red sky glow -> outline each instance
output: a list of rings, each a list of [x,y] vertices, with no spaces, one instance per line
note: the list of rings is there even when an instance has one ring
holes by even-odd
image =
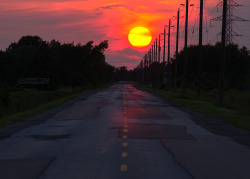
[[[174,54],[175,44],[176,19],[172,17],[176,15],[178,8],[181,8],[181,16],[184,16],[185,8],[179,4],[185,4],[185,0],[128,0],[124,1],[104,0],[1,0],[0,5],[0,49],[5,50],[11,42],[17,42],[23,35],[38,35],[44,40],[49,41],[55,39],[61,42],[70,43],[72,42],[84,44],[92,39],[97,44],[103,40],[109,40],[109,49],[105,52],[107,62],[117,67],[124,65],[131,69],[137,66],[144,55],[150,48],[152,43],[159,34],[163,32],[164,25],[167,25],[170,17],[174,26],[171,32],[171,56]],[[220,32],[221,22],[213,22],[210,26],[210,19],[217,17],[221,15],[221,7],[217,8],[218,0],[205,0],[204,31],[204,43],[210,43],[212,44],[217,42],[217,34]],[[143,26],[147,28],[151,31],[153,39],[149,46],[142,48],[133,47],[128,40],[128,34],[131,29],[138,26]],[[190,0],[190,4],[195,4],[190,8],[189,17],[189,44],[198,44],[199,4],[199,0]],[[246,37],[237,39],[236,43],[240,41],[240,46],[244,46],[250,47],[250,35],[248,35],[250,30],[249,22],[240,23],[235,30]],[[250,19],[250,14],[248,10],[250,3],[246,0],[241,0],[238,4],[243,4],[236,15],[246,19]],[[180,18],[180,49],[183,49],[184,25],[184,18]]]

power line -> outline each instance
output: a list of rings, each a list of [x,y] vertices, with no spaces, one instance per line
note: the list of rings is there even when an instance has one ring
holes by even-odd
[[[241,36],[238,33],[233,30],[233,22],[235,21],[239,21],[243,22],[244,21],[248,21],[238,16],[235,16],[234,13],[235,11],[238,15],[238,13],[235,8],[241,6],[233,0],[226,0],[227,2],[226,13],[227,11],[226,18],[226,44],[228,44],[233,43],[234,37],[239,36]],[[222,16],[217,17],[210,20],[214,21],[222,21]],[[216,6],[222,6],[222,2],[218,2],[220,3]]]
[[[246,34],[241,30],[240,30],[238,26],[234,26],[248,39],[249,41],[250,39],[247,34]]]

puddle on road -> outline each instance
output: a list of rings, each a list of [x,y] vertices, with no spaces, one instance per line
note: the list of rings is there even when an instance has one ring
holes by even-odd
[[[146,100],[146,98],[144,96],[136,94],[124,94],[123,96],[123,100]]]
[[[60,135],[29,135],[29,137],[33,138],[35,140],[52,140],[54,141],[68,138],[72,135],[70,134],[64,134]]]
[[[51,125],[47,127],[59,127],[57,128],[64,127],[69,127],[71,125]]]
[[[186,128],[185,126],[174,125],[152,124],[143,124],[133,123],[129,123],[128,126],[129,131],[128,136],[128,138],[148,139],[162,139],[181,140],[195,140],[195,137],[187,133]],[[122,137],[122,131],[123,130],[119,129],[119,137]]]
[[[170,119],[163,111],[158,108],[159,106],[141,105],[127,105],[127,118],[130,119],[163,119],[168,120]]]

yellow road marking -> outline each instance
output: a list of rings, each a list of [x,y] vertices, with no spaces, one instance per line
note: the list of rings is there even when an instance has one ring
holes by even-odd
[[[123,172],[127,172],[128,168],[126,164],[122,164],[120,167],[120,171]]]
[[[127,142],[123,142],[122,145],[123,147],[127,147],[128,145],[128,143]]]
[[[126,105],[126,101],[124,99],[124,95],[122,95],[124,105],[123,103],[123,107],[124,121],[124,127],[123,132],[126,133],[128,132],[128,126],[126,113],[127,111]],[[120,167],[120,171],[123,172],[127,172],[128,168],[127,164],[122,164]],[[128,153],[126,152],[122,152],[121,156],[122,158],[126,158],[128,155]],[[128,145],[128,143],[126,142],[122,142],[122,146],[125,147],[129,146]],[[123,139],[127,139],[128,137],[125,133],[122,137]]]
[[[126,158],[128,155],[128,153],[126,152],[122,152],[121,156],[124,158]]]

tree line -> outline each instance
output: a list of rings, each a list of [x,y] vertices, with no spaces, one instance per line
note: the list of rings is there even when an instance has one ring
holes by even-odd
[[[134,77],[133,71],[128,71],[125,66],[119,67],[115,67],[107,63],[104,52],[108,47],[108,41],[104,40],[95,46],[93,41],[90,41],[85,44],[63,43],[52,39],[49,43],[38,36],[22,36],[18,42],[11,43],[5,51],[0,50],[0,106],[7,106],[10,102],[10,92],[18,90],[32,90],[36,89],[41,90],[55,90],[62,87],[69,86],[73,88],[78,87],[89,89],[95,88],[104,85],[104,84],[121,80],[128,80]]]
[[[23,36],[18,42],[11,43],[5,51],[0,51],[0,83],[11,86],[22,86],[26,88],[39,88],[54,89],[63,86],[70,86],[75,87],[80,86],[91,87],[95,87],[104,83],[120,80],[124,80],[124,70],[128,73],[126,67],[121,67],[117,68],[107,63],[105,57],[104,53],[108,46],[108,41],[106,40],[101,42],[97,45],[93,45],[94,41],[88,41],[85,45],[70,43],[64,43],[54,40],[47,42],[36,36]]]
[[[236,89],[241,90],[250,89],[250,57],[248,49],[245,47],[240,48],[237,44],[228,44],[226,47],[226,60],[225,67],[226,71],[225,76],[225,89]],[[137,70],[137,80],[142,82],[151,84],[154,87],[164,87],[164,78],[166,78],[166,70],[168,67],[171,75],[167,78],[171,80],[170,82],[170,87],[174,87],[175,67],[177,64],[177,86],[180,87],[182,86],[183,77],[184,57],[184,48],[178,54],[178,63],[176,63],[177,55],[175,54],[171,59],[169,64],[165,66],[161,63],[156,62],[152,63],[148,62],[145,63],[145,59],[143,60],[143,64],[138,66],[135,70]],[[202,88],[206,90],[218,89],[219,83],[219,79],[221,51],[221,45],[222,44],[218,43],[214,45],[208,44],[203,46],[203,50],[202,83]],[[187,79],[189,87],[193,87],[197,86],[198,74],[199,46],[197,45],[190,45],[188,48],[188,68]]]

